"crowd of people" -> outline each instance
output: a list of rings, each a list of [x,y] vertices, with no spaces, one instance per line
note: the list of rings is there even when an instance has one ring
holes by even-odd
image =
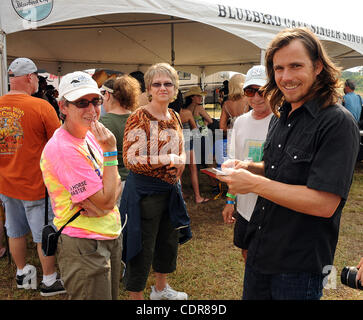
[[[203,107],[203,97],[206,93],[197,85],[181,95],[177,71],[167,63],[156,63],[144,73],[136,72],[108,79],[100,86],[88,73],[77,71],[64,75],[59,83],[59,93],[38,76],[36,64],[28,58],[17,58],[8,67],[10,91],[0,98],[0,110],[7,116],[1,119],[0,180],[0,197],[4,210],[6,232],[9,239],[9,250],[17,269],[15,277],[17,289],[37,289],[37,275],[35,266],[26,263],[27,234],[31,231],[44,275],[39,286],[41,295],[48,296],[66,293],[70,299],[116,300],[119,295],[120,279],[131,300],[142,300],[151,269],[155,276],[155,285],[151,286],[150,300],[188,300],[188,293],[171,288],[167,276],[177,269],[178,247],[192,238],[188,209],[184,198],[181,178],[186,165],[189,166],[195,203],[204,203],[211,200],[200,194],[198,168],[215,163],[207,160],[211,153],[205,150],[216,142],[215,122]],[[339,104],[339,69],[334,65],[313,33],[304,28],[281,30],[266,50],[265,65],[252,66],[245,75],[236,74],[224,85],[219,126],[223,138],[227,138],[227,159],[222,165],[223,173],[210,180],[221,196],[221,182],[227,184],[226,203],[221,212],[225,224],[234,224],[233,244],[241,249],[244,262],[243,299],[250,300],[290,299],[319,300],[323,293],[324,266],[332,265],[338,238],[340,217],[349,193],[359,148],[360,137],[358,125],[361,117],[362,102],[354,92],[354,82],[345,81],[343,106]],[[62,229],[56,255],[46,257],[42,251],[42,230],[45,214],[57,230]],[[0,259],[7,250],[2,243],[2,219],[0,219]],[[363,257],[358,266],[357,280],[363,281]]]

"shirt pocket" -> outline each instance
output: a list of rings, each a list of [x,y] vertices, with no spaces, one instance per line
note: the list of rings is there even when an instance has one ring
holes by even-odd
[[[285,177],[287,183],[298,185],[306,185],[313,157],[313,153],[309,150],[304,149],[293,146],[288,146],[286,150],[286,155],[284,163],[284,170],[283,170]]]

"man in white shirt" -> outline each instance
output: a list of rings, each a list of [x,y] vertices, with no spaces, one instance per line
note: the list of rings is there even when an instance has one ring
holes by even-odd
[[[264,66],[261,65],[252,67],[247,73],[246,78],[243,88],[249,104],[252,110],[238,117],[235,122],[233,128],[230,148],[228,152],[229,159],[247,160],[258,162],[262,160],[263,150],[263,146],[267,133],[269,124],[272,114],[268,100],[265,99],[259,89],[266,84],[267,79]],[[245,245],[244,238],[247,226],[257,200],[257,195],[253,193],[233,195],[227,192],[227,198],[226,205],[222,213],[225,222],[230,224],[235,222],[234,233],[234,244],[238,247],[242,249],[242,254],[245,261],[247,257],[247,246]],[[233,217],[234,210],[237,203],[237,214]]]

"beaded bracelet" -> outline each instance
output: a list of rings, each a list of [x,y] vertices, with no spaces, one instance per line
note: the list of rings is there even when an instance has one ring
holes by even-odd
[[[235,202],[235,201],[228,200],[227,199],[226,204],[233,204],[234,206]]]
[[[229,193],[226,193],[226,196],[233,199],[236,199],[236,195],[233,195]]]
[[[118,161],[116,160],[112,161],[107,161],[103,163],[105,167],[106,166],[117,166],[118,165]]]
[[[112,151],[110,152],[105,152],[103,153],[104,157],[106,157],[117,156],[118,154],[118,152],[116,151]]]

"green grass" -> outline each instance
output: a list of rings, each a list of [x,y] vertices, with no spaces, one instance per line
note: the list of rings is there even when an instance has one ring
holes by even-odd
[[[191,219],[193,238],[188,242],[180,246],[179,251],[177,271],[169,276],[169,282],[175,289],[187,292],[191,300],[239,300],[242,295],[244,265],[240,250],[235,247],[232,242],[233,236],[233,226],[224,224],[221,214],[225,202],[223,198],[203,204],[194,204],[188,171],[186,168],[183,178],[183,190],[187,198],[186,202]],[[361,191],[363,187],[363,162],[356,166],[354,179],[350,194],[342,215],[339,239],[334,262],[335,271],[334,276],[329,283],[334,289],[324,289],[323,300],[363,300],[363,292],[349,288],[340,284],[340,272],[345,265],[356,265],[363,254],[362,232],[363,228],[363,196]],[[38,291],[17,289],[14,278],[16,270],[14,264],[8,266],[7,259],[0,259],[0,300],[30,300],[35,299],[48,300],[67,299],[66,295],[45,298],[40,296]],[[28,245],[29,253],[28,261],[37,266],[39,280],[42,274],[34,245],[29,241]],[[205,174],[200,174],[201,192],[203,196],[212,197],[210,181]],[[151,272],[145,292],[145,297],[148,298],[150,291],[150,285],[154,284],[154,276]],[[120,287],[120,299],[128,299],[128,294]]]

